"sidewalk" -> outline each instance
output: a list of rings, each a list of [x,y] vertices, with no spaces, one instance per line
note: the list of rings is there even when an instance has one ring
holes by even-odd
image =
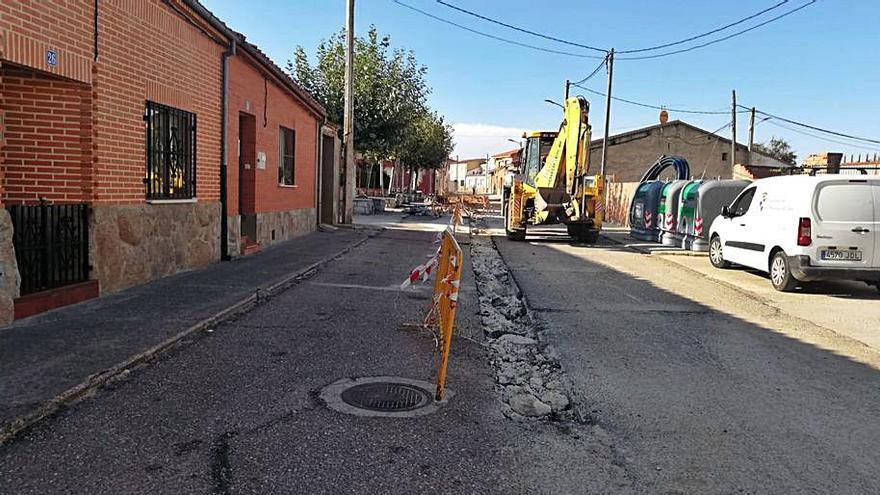
[[[35,412],[61,394],[116,365],[167,341],[181,332],[252,296],[258,288],[265,289],[323,260],[330,258],[369,238],[370,230],[339,230],[331,233],[316,232],[266,249],[251,256],[211,265],[203,269],[182,273],[72,306],[17,321],[6,327],[0,327],[0,434],[4,433],[13,420]]]

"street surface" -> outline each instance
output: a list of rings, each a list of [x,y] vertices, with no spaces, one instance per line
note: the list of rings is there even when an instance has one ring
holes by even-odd
[[[638,254],[604,238],[597,246],[574,246],[563,237],[564,230],[550,228],[522,243],[496,237],[497,244],[533,310],[548,328],[581,406],[597,426],[612,435],[627,477],[636,491],[654,493],[829,493],[876,493],[880,487],[880,458],[875,447],[880,441],[880,381],[878,352],[866,345],[774,307],[697,272],[683,269],[657,256]],[[873,295],[860,305],[875,304]]]
[[[41,422],[0,449],[0,491],[5,493],[604,493],[877,493],[880,488],[880,353],[861,341],[837,331],[826,316],[787,313],[776,299],[700,273],[698,265],[686,267],[664,256],[640,254],[604,237],[597,246],[572,245],[559,229],[549,228],[521,243],[493,237],[547,342],[554,347],[572,400],[570,413],[542,420],[506,418],[496,371],[489,358],[469,249],[475,245],[465,232],[458,234],[466,259],[448,385],[454,395],[434,414],[409,418],[373,418],[344,415],[327,408],[317,397],[323,387],[342,378],[390,375],[433,382],[437,363],[432,335],[418,328],[430,301],[428,285],[399,291],[399,283],[436,248],[433,239],[449,218],[384,216],[369,218],[370,227],[386,229],[301,282],[236,319],[197,336],[60,413]],[[852,304],[850,311],[877,303],[871,294],[859,292]],[[487,232],[497,234],[498,219],[489,217]],[[810,293],[807,297],[823,301],[837,297]],[[735,277],[757,277],[748,273],[730,272]]]

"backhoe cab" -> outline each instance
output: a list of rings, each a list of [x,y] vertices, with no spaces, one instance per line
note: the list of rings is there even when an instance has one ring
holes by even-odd
[[[590,167],[589,148],[591,128],[588,122],[589,103],[582,96],[565,100],[564,118],[558,132],[535,132],[524,134],[526,142],[521,163],[521,173],[514,176],[504,191],[502,204],[506,235],[513,240],[524,240],[529,225],[566,224],[569,236],[580,242],[595,243],[598,239],[604,212],[602,201],[604,190],[604,179],[601,175],[589,176]]]

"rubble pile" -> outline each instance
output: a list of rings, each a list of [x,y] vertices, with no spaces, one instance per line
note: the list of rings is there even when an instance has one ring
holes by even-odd
[[[491,362],[495,371],[495,380],[503,402],[503,413],[509,418],[523,420],[529,418],[564,419],[572,414],[570,402],[560,365],[553,349],[543,341],[541,333],[531,317],[521,294],[503,260],[488,236],[472,236],[471,241],[471,256],[479,298],[481,323],[489,343]]]

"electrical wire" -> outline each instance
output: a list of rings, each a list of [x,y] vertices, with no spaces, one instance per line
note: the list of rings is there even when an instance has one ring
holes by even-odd
[[[796,8],[745,29],[720,38],[716,39],[697,45],[682,49],[664,53],[632,57],[622,57],[617,60],[642,60],[659,58],[691,51],[718,43],[746,33],[783,18],[795,13],[815,3],[818,0],[810,0],[809,2]]]
[[[723,26],[701,34],[673,42],[653,46],[644,48],[618,51],[617,53],[621,53],[625,54],[632,53],[637,53],[656,50],[685,43],[699,39],[724,30],[760,16],[768,12],[776,9],[787,3],[790,0],[784,0],[774,5],[749,16]]]
[[[541,47],[504,38],[483,32],[454,22],[440,17],[405,3],[399,0],[391,0],[396,4],[435,20],[446,24],[454,26],[477,35],[510,44],[538,51],[581,58],[598,59],[604,59],[604,56],[583,54]]]
[[[592,46],[574,42],[558,38],[511,25],[503,22],[471,11],[446,2],[442,0],[435,0],[440,4],[455,10],[477,18],[521,32],[546,39],[565,44],[600,52],[607,53],[608,50],[603,49]]]
[[[672,42],[641,48],[617,51],[623,54],[640,53],[657,50],[686,43],[712,35],[761,16],[786,4],[790,0],[784,0],[758,12],[709,31]],[[534,36],[572,46],[598,51],[607,52],[606,50],[593,46],[559,38],[520,27],[465,9],[442,0],[435,0],[440,4],[452,9],[485,21]],[[756,25],[724,37],[691,47],[675,51],[658,54],[634,57],[621,57],[620,60],[634,60],[658,58],[690,51],[730,39],[790,15],[818,1],[812,0],[806,4]]]
[[[608,61],[607,55],[597,66],[591,73],[582,79],[576,82],[571,83],[581,88],[579,85],[584,83],[596,75],[604,67],[605,67]]]
[[[618,97],[612,96],[612,99],[618,101],[638,106],[659,110],[666,110],[669,112],[673,112],[689,114],[716,115],[727,115],[731,113],[730,111],[718,111],[694,110],[676,109],[642,103]],[[576,83],[572,85],[599,96],[606,97],[606,93],[594,90]],[[747,113],[748,110],[744,111],[737,111],[737,113]]]
[[[768,117],[801,127],[841,137],[858,141],[875,144],[880,144],[880,140],[869,139],[825,129],[808,124],[796,121],[768,113],[757,109],[755,113],[759,113]],[[742,107],[742,105],[738,105],[737,106]]]
[[[880,151],[880,148],[876,147],[865,146],[864,144],[855,144],[851,142],[847,142],[833,139],[817,134],[809,132],[776,122],[771,119],[766,122],[779,128],[824,141],[854,148],[877,152]]]

